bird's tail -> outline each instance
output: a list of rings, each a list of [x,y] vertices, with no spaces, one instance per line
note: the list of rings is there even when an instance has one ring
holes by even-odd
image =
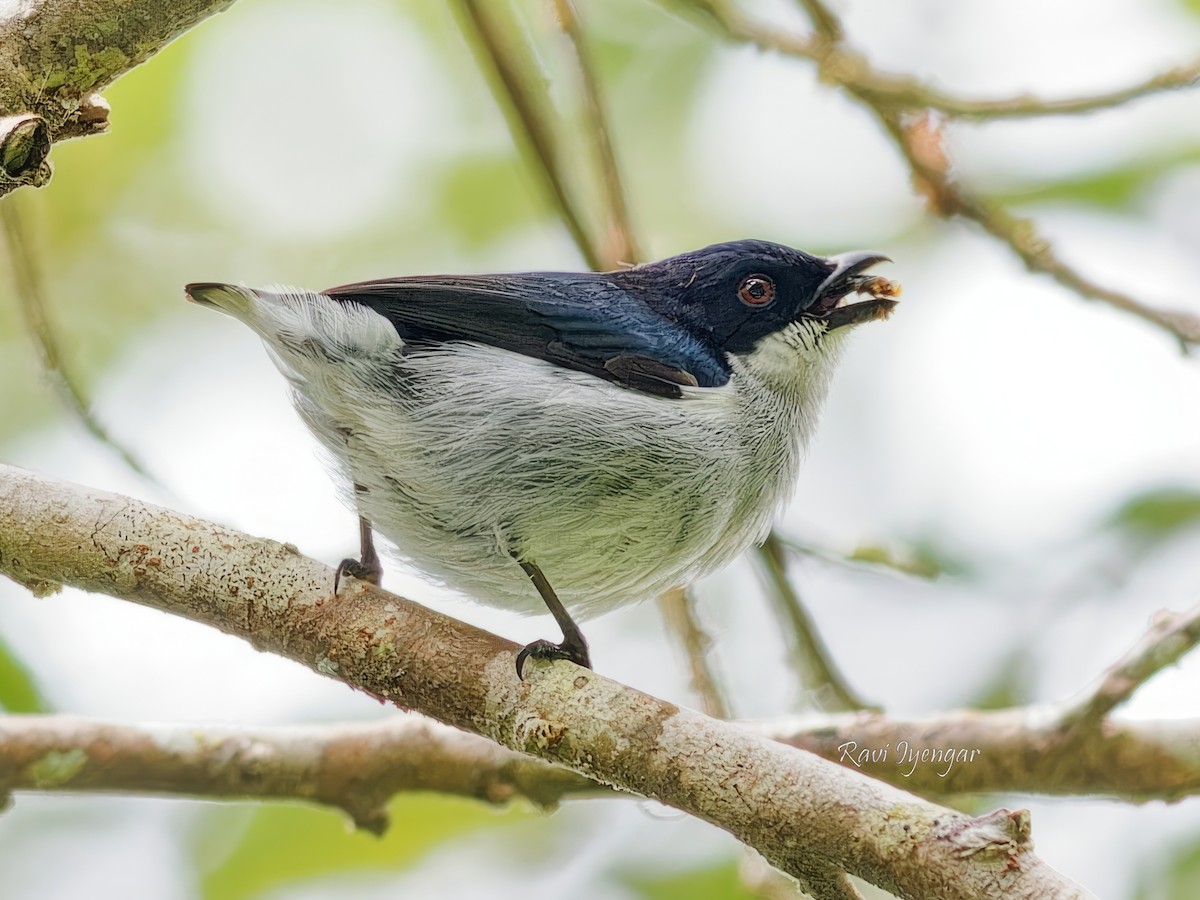
[[[249,326],[275,350],[284,354],[297,352],[297,347],[317,348],[343,355],[347,352],[389,354],[402,348],[403,344],[394,327],[386,318],[356,303],[336,301],[325,294],[278,285],[258,289],[220,283],[192,283],[185,287],[186,296],[197,304],[222,311]]]
[[[192,283],[185,286],[185,293],[189,300],[203,306],[219,310],[241,321],[266,339],[286,332],[307,331],[306,323],[321,309],[332,302],[320,294],[280,285],[256,288],[220,283]]]
[[[220,310],[244,322],[250,320],[252,307],[258,298],[256,291],[247,287],[218,283],[192,283],[185,286],[185,293],[189,300],[200,305]]]

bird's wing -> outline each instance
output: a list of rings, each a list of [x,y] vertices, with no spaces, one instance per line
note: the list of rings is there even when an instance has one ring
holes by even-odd
[[[329,289],[323,293],[337,301],[358,303],[388,318],[406,342],[416,345],[456,341],[477,342],[517,352],[660,396],[680,398],[683,386],[716,387],[729,381],[729,366],[722,353],[651,309],[647,304],[605,276],[569,273],[533,273],[516,275],[412,277],[363,282]]]

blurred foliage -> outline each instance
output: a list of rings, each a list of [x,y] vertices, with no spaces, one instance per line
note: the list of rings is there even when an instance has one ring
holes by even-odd
[[[1035,695],[1036,669],[1027,648],[1023,646],[1016,646],[1008,657],[1003,660],[995,673],[985,684],[982,690],[970,700],[968,705],[972,708],[983,710],[1004,709],[1022,705],[1030,701]]]
[[[1173,851],[1168,865],[1162,866],[1163,859],[1153,859],[1153,869],[1147,869],[1139,880],[1134,896],[1135,900],[1196,900],[1200,895],[1200,835],[1190,844],[1181,845]]]
[[[1159,543],[1200,524],[1200,490],[1182,486],[1155,488],[1128,499],[1110,517],[1107,524],[1135,541],[1144,545]]]
[[[969,567],[962,561],[952,558],[947,551],[927,541],[902,547],[878,544],[861,544],[845,557],[850,561],[885,567],[908,575],[931,580],[943,575],[964,575]]]
[[[38,713],[49,712],[50,708],[42,694],[34,676],[8,645],[0,637],[0,707],[10,713]]]
[[[1118,210],[1127,208],[1134,203],[1166,175],[1177,172],[1184,167],[1200,163],[1200,147],[1189,146],[1168,153],[1140,156],[1112,168],[1061,179],[1035,187],[997,192],[996,197],[1004,202],[1019,203],[1064,203]]]
[[[691,900],[750,900],[757,895],[748,890],[742,882],[736,862],[724,862],[710,868],[698,869],[657,877],[649,877],[636,873],[626,873],[623,879],[626,884],[638,892],[638,896],[647,900],[677,900],[682,897]]]
[[[510,154],[463,158],[458,164],[442,172],[438,189],[438,206],[444,211],[447,222],[467,245],[476,247],[493,243],[500,240],[514,229],[523,229],[532,225],[543,214],[523,183],[519,162]],[[489,202],[480,202],[485,196]]]
[[[136,69],[105,93],[115,111],[112,132],[103,136],[60,144],[53,149],[54,176],[49,186],[37,192],[19,190],[2,201],[21,205],[29,244],[37,248],[34,264],[42,269],[49,294],[47,316],[56,327],[74,370],[91,383],[113,364],[153,319],[169,310],[169,305],[139,284],[140,258],[129,258],[117,235],[132,190],[148,199],[159,198],[151,214],[169,215],[177,196],[171,185],[177,176],[165,155],[175,133],[181,83],[186,71],[190,40],[184,37],[156,57],[154,66]],[[44,386],[39,390],[30,383],[36,367],[32,338],[24,333],[6,266],[0,281],[0,384],[22,386],[0,395],[0,443],[62,412],[57,398]]]
[[[439,795],[413,794],[399,796],[389,805],[390,826],[381,838],[352,828],[344,814],[328,809],[286,804],[257,805],[229,853],[201,874],[202,896],[211,900],[247,900],[296,882],[354,870],[402,870],[445,841],[480,829],[498,826],[533,815],[517,803],[499,810],[471,800]],[[224,841],[230,830],[240,827],[241,812],[234,808],[213,811],[196,842],[196,855],[202,860]]]

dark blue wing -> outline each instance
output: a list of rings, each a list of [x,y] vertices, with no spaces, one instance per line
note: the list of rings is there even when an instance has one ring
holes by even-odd
[[[471,341],[498,347],[588,373],[647,392],[677,398],[683,385],[718,386],[728,382],[729,369],[723,352],[656,312],[640,297],[623,289],[610,275],[567,273],[529,273],[509,275],[409,277],[365,282],[328,289],[324,293],[335,300],[361,304],[388,318],[405,341],[416,346],[452,341]]]

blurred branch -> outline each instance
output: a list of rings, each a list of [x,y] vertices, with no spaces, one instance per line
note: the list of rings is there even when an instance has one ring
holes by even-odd
[[[1185,613],[1177,613],[1165,610],[1157,614],[1148,630],[1131,649],[1109,668],[1079,702],[1064,715],[1064,725],[1074,728],[1095,728],[1115,708],[1129,699],[1136,690],[1161,670],[1176,663],[1200,643],[1200,604]]]
[[[1200,720],[1129,721],[1106,719],[1085,736],[1073,731],[1065,707],[1044,705],[992,711],[953,710],[922,717],[898,717],[874,712],[811,714],[743,726],[920,794],[933,797],[961,794],[1020,793],[1059,796],[1105,796],[1136,802],[1155,800],[1173,801],[1200,794],[1200,765],[1195,752],[1200,739]]]
[[[1114,107],[1153,93],[1190,87],[1200,80],[1200,61],[1176,67],[1129,87],[1101,94],[1061,100],[1044,100],[1027,96],[985,101],[968,100],[945,94],[916,79],[879,71],[862,55],[844,46],[842,23],[822,0],[800,0],[813,22],[816,35],[811,37],[791,34],[748,17],[727,0],[673,0],[703,14],[725,40],[748,44],[815,62],[823,81],[841,88],[869,108],[881,122],[907,161],[916,188],[925,195],[933,212],[944,217],[959,216],[974,222],[1008,246],[1032,272],[1047,274],[1064,287],[1085,298],[1103,302],[1148,321],[1172,335],[1185,348],[1200,342],[1200,317],[1184,311],[1154,309],[1125,293],[1094,283],[1060,259],[1049,242],[1038,234],[1031,222],[1011,215],[997,205],[971,194],[953,179],[939,128],[931,118],[933,114],[946,118],[991,119],[1076,114]]]
[[[824,79],[870,98],[870,103],[910,112],[933,110],[948,117],[987,120],[1002,118],[1025,118],[1078,114],[1112,108],[1153,94],[1189,88],[1200,82],[1200,59],[1170,68],[1133,85],[1107,92],[1071,98],[1045,99],[1026,94],[997,99],[969,99],[946,93],[914,77],[878,70],[861,54],[846,46],[843,26],[836,13],[820,0],[797,0],[812,20],[816,36],[797,35],[746,16],[732,0],[659,0],[670,5],[698,11],[725,39],[816,62]]]
[[[609,135],[610,131],[593,65],[579,21],[571,0],[554,0],[559,21],[571,44],[584,98],[584,105],[593,142],[598,153],[603,185],[609,211],[610,247],[600,256],[608,269],[622,264],[631,265],[641,261],[641,255],[635,239],[621,176]]]
[[[1007,118],[1029,118],[1080,114],[1110,109],[1153,94],[1193,87],[1200,78],[1200,60],[1188,64],[1177,66],[1152,76],[1138,83],[1108,92],[1071,98],[1044,99],[1028,94],[998,100],[973,100],[940,93],[926,88],[920,93],[914,95],[915,105],[933,109],[948,116],[982,120],[991,120]]]
[[[127,71],[145,61],[177,37],[211,15],[229,7],[234,0],[177,0],[168,4],[156,0],[31,0],[8,7],[8,14],[0,20],[0,197],[25,183],[40,187],[51,177],[46,157],[52,142],[103,132],[109,125],[109,106],[98,93]]]
[[[332,569],[302,556],[291,546],[249,536],[136,500],[53,481],[13,467],[0,466],[0,572],[44,594],[60,583],[152,606],[223,630],[372,694],[609,785],[662,802],[723,827],[809,887],[806,876],[846,870],[903,896],[966,898],[1028,896],[1087,897],[1033,854],[1027,813],[1001,810],[975,818],[938,806],[807,753],[751,735],[744,729],[666,703],[564,662],[534,664],[524,683],[516,677],[514,644],[362,582],[349,586],[331,603]],[[70,760],[48,759],[52,772]],[[845,895],[819,890],[818,898]]]
[[[18,206],[9,200],[0,204],[0,211],[16,295],[26,328],[35,343],[43,372],[62,401],[95,439],[115,452],[129,468],[148,481],[157,484],[156,480],[132,452],[113,438],[92,412],[79,384],[65,363],[57,335],[47,315],[47,306],[41,276],[26,238],[25,226]]]
[[[507,112],[506,118],[516,143],[528,148],[558,212],[589,267],[595,271],[612,267],[587,235],[581,212],[574,206],[563,172],[558,164],[549,117],[544,111],[544,100],[529,89],[522,74],[519,61],[509,48],[505,37],[478,0],[459,0],[463,20],[468,23],[475,39],[474,43],[480,50],[481,64],[491,68],[496,77],[489,80],[499,103]]]
[[[359,827],[380,835],[388,825],[387,804],[397,792],[428,791],[465,796],[500,805],[521,797],[544,809],[568,796],[593,794],[612,795],[610,790],[576,773],[503,748],[486,739],[420,719],[403,718],[381,723],[257,729],[173,724],[133,724],[100,722],[67,716],[0,716],[0,796],[16,791],[139,793],[226,799],[301,800],[343,809]]]
[[[626,195],[613,149],[601,94],[578,17],[569,0],[554,0],[554,7],[561,27],[569,41],[582,95],[582,105],[598,158],[602,191],[608,210],[608,232],[603,242],[590,234],[585,224],[585,210],[573,197],[567,181],[568,165],[564,162],[555,139],[553,107],[548,96],[531,87],[523,73],[523,61],[478,0],[459,0],[464,19],[475,36],[483,63],[497,75],[492,83],[497,99],[505,110],[514,139],[531,150],[529,155],[552,198],[559,215],[589,268],[595,271],[608,270],[641,261],[628,210]]]
[[[1125,293],[1097,284],[1059,258],[1049,241],[1039,234],[1032,221],[1014,216],[995,204],[966,192],[950,175],[948,162],[941,148],[941,132],[927,120],[904,122],[891,112],[876,109],[877,115],[902,152],[912,171],[915,185],[925,194],[934,212],[947,217],[956,215],[975,222],[991,235],[1007,245],[1021,260],[1029,271],[1048,275],[1064,287],[1082,297],[1103,302],[1158,326],[1176,338],[1184,349],[1200,340],[1200,316],[1177,310],[1160,310],[1149,307]]]
[[[359,827],[378,832],[386,826],[386,804],[395,793],[423,790],[472,797],[497,805],[521,797],[547,808],[569,797],[612,796],[608,790],[584,776],[503,748],[483,738],[419,719],[287,728],[226,728],[204,725],[110,723],[65,716],[0,716],[0,797],[11,791],[165,794],[228,799],[296,799],[329,805],[346,811]],[[805,750],[926,796],[1014,792],[1061,796],[1104,795],[1132,801],[1175,800],[1200,793],[1200,766],[1193,751],[1200,737],[1200,721],[1106,721],[1085,736],[1073,731],[1072,706],[1040,706],[996,711],[957,710],[912,719],[869,712],[816,714],[766,722],[742,723],[742,728]],[[966,761],[953,758],[959,750],[973,757]]]
[[[938,794],[1007,791],[1047,794],[1102,794],[1129,800],[1175,800],[1200,793],[1200,760],[1195,752],[1200,740],[1200,719],[1125,722],[1110,718],[1110,713],[1156,673],[1179,660],[1200,642],[1200,608],[1200,604],[1185,613],[1159,612],[1143,637],[1101,676],[1080,700],[993,711],[960,710],[907,720],[875,713],[799,717],[787,722],[761,723],[754,728],[768,735],[921,793]]]
[[[678,640],[690,670],[692,690],[701,698],[704,714],[720,719],[729,719],[731,715],[729,703],[707,658],[713,640],[700,623],[696,615],[694,594],[684,588],[675,588],[660,595],[658,599],[663,617],[668,628]]]
[[[788,656],[802,686],[826,709],[853,710],[868,708],[868,704],[856,695],[838,668],[794,586],[788,578],[783,543],[773,531],[756,553],[768,595],[774,606],[777,617],[788,628],[793,640]]]
[[[845,37],[843,27],[837,15],[820,0],[798,0],[799,5],[803,8],[811,21],[815,31],[824,40],[835,44],[842,41]]]

